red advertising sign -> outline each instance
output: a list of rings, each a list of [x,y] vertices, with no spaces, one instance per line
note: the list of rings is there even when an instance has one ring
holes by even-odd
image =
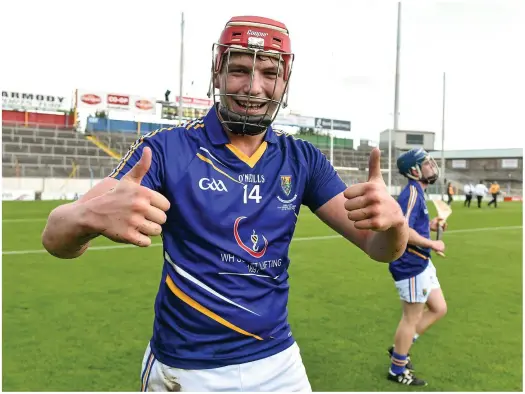
[[[127,110],[129,107],[130,100],[130,96],[128,95],[112,94],[108,94],[107,97],[107,104],[109,108],[118,109],[122,109]]]
[[[96,105],[101,103],[102,102],[102,98],[99,95],[90,93],[85,93],[87,94],[82,94],[80,97],[80,101],[85,104],[90,105]]]
[[[77,93],[77,106],[79,110],[84,109],[88,109],[91,111],[103,111],[110,110],[129,111],[138,114],[142,114],[155,115],[156,111],[156,99],[153,97],[147,97],[136,95],[113,93],[109,93],[96,91],[78,90]]]
[[[143,111],[149,111],[153,108],[154,108],[155,103],[151,102],[150,100],[144,99],[139,99],[135,101],[135,107],[140,110]]]

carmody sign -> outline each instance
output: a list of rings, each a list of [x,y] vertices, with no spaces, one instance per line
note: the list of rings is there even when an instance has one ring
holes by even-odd
[[[70,102],[65,96],[52,95],[28,92],[8,91],[2,90],[2,109],[25,110],[58,111],[59,110],[69,110]]]
[[[136,95],[117,93],[110,93],[98,91],[77,90],[77,109],[87,109],[93,111],[103,111],[110,110],[129,111],[138,114],[144,114],[155,115],[156,111],[156,99],[153,97],[147,97]]]

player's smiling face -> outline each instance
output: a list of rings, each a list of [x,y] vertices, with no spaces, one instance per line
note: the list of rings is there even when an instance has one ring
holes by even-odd
[[[257,58],[253,72],[253,56],[249,54],[237,54],[231,54],[228,67],[224,64],[220,73],[215,81],[215,87],[219,89],[221,93],[231,94],[237,96],[222,96],[222,104],[227,106],[231,110],[242,115],[263,115],[267,113],[271,117],[277,108],[277,104],[264,99],[272,99],[276,101],[280,101],[283,95],[286,84],[283,77],[284,73],[284,62],[281,61],[280,68],[278,59],[272,57],[262,56]],[[224,63],[228,62],[228,56],[224,55]],[[247,94],[251,96],[248,104],[248,99]]]

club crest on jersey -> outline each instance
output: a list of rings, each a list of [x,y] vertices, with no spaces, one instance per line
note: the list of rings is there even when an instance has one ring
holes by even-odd
[[[287,175],[281,175],[281,187],[284,193],[288,196],[290,195],[292,186],[291,181],[292,183],[292,177]]]
[[[260,251],[262,242],[260,241],[259,236],[253,228],[253,230],[250,239],[252,246],[251,248],[243,242],[239,233],[239,223],[247,217],[239,217],[235,220],[234,227],[234,236],[237,243],[241,248],[253,257],[258,258],[263,257],[266,251],[268,246],[268,242],[264,235],[261,235],[264,245]]]
[[[290,196],[292,189],[292,176],[290,175],[281,175],[281,188],[286,196],[286,197],[290,197]],[[288,199],[284,199],[280,197],[282,196],[277,195],[277,199],[284,204],[288,205],[293,202],[297,198],[297,194],[295,194],[292,198]],[[286,208],[282,210],[289,210],[288,207],[279,207],[279,209],[284,208]],[[295,204],[292,209],[291,210],[295,209]]]

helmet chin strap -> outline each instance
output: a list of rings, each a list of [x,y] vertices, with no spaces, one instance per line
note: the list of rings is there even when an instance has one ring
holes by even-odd
[[[432,176],[427,178],[428,177],[421,177],[420,181],[426,184],[433,184],[437,181],[438,177],[438,175],[436,174]]]
[[[409,178],[416,180],[428,185],[429,184],[434,184],[437,180],[439,178],[439,174],[435,174],[429,177],[424,177],[423,174],[421,167],[418,165],[415,167],[411,167],[418,172],[419,176],[415,176],[411,174],[407,174]]]
[[[421,181],[421,182],[428,185],[429,184],[434,184],[437,179],[435,178],[426,179],[428,178],[423,178],[419,180]]]
[[[221,120],[221,121],[232,133],[240,135],[247,135],[254,136],[263,133],[271,124],[272,120],[272,116],[266,115],[242,115],[236,112],[230,110],[223,105],[219,103],[218,108]]]

